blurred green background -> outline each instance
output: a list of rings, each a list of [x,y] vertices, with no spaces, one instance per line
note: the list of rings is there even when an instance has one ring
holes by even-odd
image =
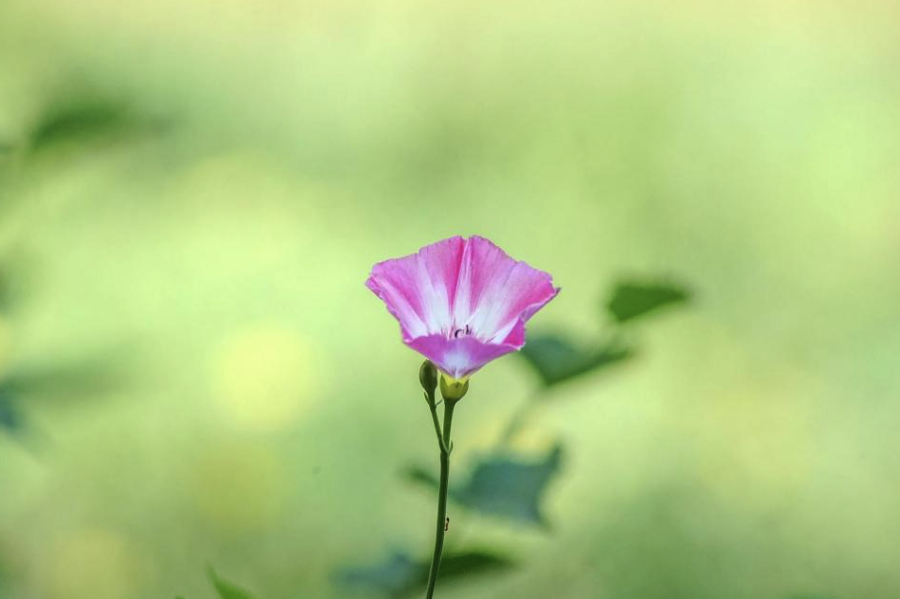
[[[620,277],[662,277],[684,282],[695,293],[692,303],[626,331],[640,346],[633,359],[555,386],[531,413],[512,445],[533,455],[564,446],[561,469],[542,499],[548,527],[531,526],[453,507],[450,539],[510,556],[514,568],[437,587],[442,598],[889,599],[900,596],[900,479],[897,468],[900,382],[900,48],[898,4],[888,1],[476,2],[308,0],[5,0],[0,6],[0,377],[8,382],[0,410],[0,596],[4,599],[212,599],[207,566],[262,599],[367,597],[366,588],[341,584],[344,569],[382,563],[395,550],[423,559],[433,542],[434,493],[403,476],[410,465],[437,470],[437,448],[415,375],[421,359],[401,344],[397,324],[363,285],[371,264],[454,234],[481,234],[553,276],[564,292],[529,325],[532,333],[562,331],[586,344],[607,334],[606,293]],[[540,383],[524,359],[511,355],[477,374],[455,420],[454,475],[459,481]]]

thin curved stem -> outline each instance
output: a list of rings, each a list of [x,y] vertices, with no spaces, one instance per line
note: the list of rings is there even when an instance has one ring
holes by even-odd
[[[448,490],[449,486],[450,446],[450,439],[453,413],[455,402],[444,400],[443,434],[441,434],[436,413],[436,408],[432,405],[431,409],[440,448],[440,471],[436,531],[434,552],[430,570],[426,596],[426,599],[432,599],[439,571],[444,541]]]
[[[437,414],[436,407],[432,397],[432,401],[429,404],[436,435],[442,453],[450,453],[450,450],[442,435],[440,423]]]

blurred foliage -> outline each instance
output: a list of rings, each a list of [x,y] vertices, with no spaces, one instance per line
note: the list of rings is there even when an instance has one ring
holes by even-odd
[[[449,498],[468,509],[487,515],[491,515],[528,525],[545,527],[549,524],[541,511],[541,504],[548,485],[558,475],[561,463],[562,449],[558,444],[542,456],[536,457],[500,452],[476,460],[467,481],[451,484]],[[422,468],[412,468],[406,473],[411,480],[425,484],[436,490],[439,482],[430,472]]]
[[[81,357],[69,363],[48,362],[37,365],[19,365],[17,360],[11,360],[13,366],[0,370],[0,431],[22,432],[28,427],[22,404],[32,398],[81,399],[106,393],[120,383],[122,378],[121,353],[90,357]],[[65,96],[50,104],[33,126],[26,141],[18,147],[11,143],[0,144],[0,158],[24,147],[30,154],[66,144],[81,152],[87,151],[90,142],[103,139],[122,138],[135,134],[162,131],[161,122],[139,115],[124,103],[96,93],[83,92]],[[28,286],[35,270],[34,264],[20,253],[6,252],[0,262],[0,317],[11,318],[32,299],[33,290]]]
[[[254,595],[234,584],[220,577],[213,568],[209,568],[207,572],[209,580],[215,591],[218,599],[255,599]],[[179,596],[175,599],[185,599]]]
[[[5,313],[8,312],[13,302],[13,296],[11,291],[9,282],[5,275],[5,272],[0,265],[0,311]]]
[[[220,577],[214,569],[210,568],[208,571],[208,576],[218,595],[219,599],[254,599],[254,596],[247,591],[236,585]]]
[[[22,283],[23,269],[15,267],[12,259],[8,255],[4,255],[0,257],[0,315],[7,316],[18,307],[21,300],[22,290]]]
[[[545,387],[550,387],[576,377],[623,361],[633,356],[633,351],[618,344],[613,344],[590,350],[579,347],[574,343],[560,336],[549,334],[533,335],[521,351],[521,355],[532,367],[538,375]]]
[[[33,153],[64,144],[75,146],[104,139],[124,138],[139,134],[157,133],[163,130],[162,121],[139,114],[126,103],[96,94],[82,93],[81,95],[69,96],[51,105],[33,127],[28,140],[28,147]]]
[[[66,362],[59,362],[38,366],[14,368],[0,379],[0,392],[16,397],[31,395],[52,396],[58,397],[95,395],[107,392],[122,382],[126,374],[124,352],[104,353],[88,358]]]
[[[10,432],[17,431],[23,427],[22,417],[10,396],[0,388],[0,429],[5,429]]]
[[[99,353],[93,356],[81,356],[77,358],[50,360],[33,364],[14,360],[0,372],[0,431],[25,433],[29,425],[24,404],[37,399],[67,402],[84,400],[105,395],[123,384],[127,377],[127,352],[118,350]],[[20,295],[10,295],[15,298],[19,299]]]
[[[131,116],[124,105],[98,99],[84,101],[70,102],[51,108],[35,126],[30,136],[29,145],[34,151],[64,141],[81,142],[88,138],[104,135],[120,131],[131,124]]]
[[[690,293],[682,287],[666,283],[648,282],[622,282],[616,286],[607,305],[608,310],[616,321],[623,323],[632,320],[663,308],[686,302],[690,297]]]
[[[614,329],[608,339],[594,342],[589,350],[561,335],[555,334],[533,334],[519,354],[535,370],[546,388],[621,362],[634,356],[635,349],[618,340],[620,332]],[[607,307],[616,324],[631,322],[664,308],[670,308],[690,301],[690,293],[682,287],[667,283],[649,280],[640,282],[619,282],[612,291]]]
[[[49,363],[39,366],[25,366],[14,368],[0,375],[0,430],[5,429],[9,432],[27,432],[28,422],[25,412],[25,404],[36,399],[66,402],[97,398],[109,393],[123,384],[127,376],[123,354],[112,355],[103,354],[78,361]]]
[[[338,582],[349,587],[356,587],[364,591],[380,594],[385,597],[400,599],[411,596],[421,591],[427,583],[431,561],[416,561],[404,553],[394,552],[383,563],[363,568],[348,568],[338,574]],[[492,552],[479,550],[475,551],[455,552],[449,551],[442,557],[440,575],[442,586],[486,574],[498,574],[515,569],[516,563],[506,556]]]

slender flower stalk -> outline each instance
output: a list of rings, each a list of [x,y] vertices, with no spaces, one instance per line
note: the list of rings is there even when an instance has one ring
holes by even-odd
[[[443,432],[437,430],[440,452],[440,468],[435,543],[427,587],[426,596],[429,599],[433,597],[439,571],[443,549],[444,537],[447,530],[446,522],[447,500],[449,485],[450,463],[450,444],[453,412],[456,402],[444,399],[444,408]],[[436,407],[432,406],[431,410],[436,423],[437,419]]]
[[[437,403],[435,399],[435,386],[433,382],[438,375],[435,366],[427,359],[420,369],[420,380],[425,391],[425,397],[430,409],[440,453],[440,469],[435,544],[430,570],[426,594],[427,599],[432,599],[439,572],[445,534],[449,528],[446,514],[449,483],[450,458],[453,446],[451,436],[453,414],[457,402],[461,400],[468,390],[468,381],[448,381],[444,375],[440,375],[440,387],[444,408],[443,426],[441,426],[437,411]]]

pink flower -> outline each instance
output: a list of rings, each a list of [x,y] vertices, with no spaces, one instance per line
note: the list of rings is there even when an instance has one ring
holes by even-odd
[[[487,239],[477,236],[467,239],[457,236],[421,248],[418,253],[377,263],[365,285],[386,303],[386,307],[399,321],[404,343],[430,360],[446,375],[455,379],[464,379],[494,359],[520,349],[525,344],[525,322],[560,292],[553,286],[551,275],[533,268],[524,262],[516,261]]]

